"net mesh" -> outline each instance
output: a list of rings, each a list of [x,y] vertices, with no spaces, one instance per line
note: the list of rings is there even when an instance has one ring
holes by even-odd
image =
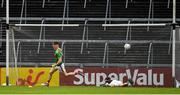
[[[9,79],[10,84],[9,82],[10,85],[15,85],[19,77],[18,76],[18,72],[19,74],[18,69],[17,56],[16,51],[17,53],[16,49],[17,50],[15,39],[14,37],[15,37],[13,29],[10,29],[9,34],[9,41],[10,39],[9,44],[9,68],[10,66],[9,73],[9,77],[10,81]]]
[[[169,43],[163,43],[163,41],[169,41],[171,32],[171,27],[149,27],[149,29],[147,32],[147,27],[107,27],[105,32],[103,27],[98,26],[80,27],[64,27],[62,32],[61,27],[35,27],[14,27],[13,29],[15,37],[15,51],[18,47],[19,52],[17,52],[18,56],[17,61],[26,62],[33,64],[37,65],[43,63],[53,63],[53,53],[52,44],[53,40],[58,40],[62,44],[65,51],[65,61],[68,63],[103,63],[103,60],[106,59],[105,63],[115,63],[132,64],[136,63],[141,64],[146,64],[149,56],[149,51],[155,55],[149,57],[154,61],[149,63],[158,64],[171,64],[171,53],[169,53]],[[124,46],[126,40],[129,41],[137,41],[134,43],[132,43],[132,48],[125,53]],[[158,43],[153,43],[150,51],[149,48],[151,41],[162,41]],[[116,41],[116,43],[109,43],[107,41]],[[21,39],[19,47],[18,46],[18,39]],[[86,42],[82,43],[81,41],[93,41],[94,42]],[[13,53],[16,53],[12,51],[11,56],[15,57]],[[12,46],[10,50],[14,50]],[[44,39],[47,42],[43,42]],[[63,40],[66,43],[62,43]],[[106,46],[106,42],[109,44]],[[71,40],[71,42],[67,41]]]
[[[52,43],[54,41],[60,42],[60,47],[63,48],[63,54],[64,52],[63,60],[66,66],[108,66],[130,66],[133,64],[141,66],[147,66],[147,64],[154,65],[161,64],[160,66],[171,64],[171,52],[168,52],[171,50],[169,42],[170,38],[171,31],[171,27],[149,27],[148,31],[146,27],[106,27],[106,30],[104,30],[104,27],[95,26],[85,27],[64,27],[62,32],[61,27],[35,27],[11,27],[9,39],[10,39],[9,57],[10,65],[10,84],[15,85],[18,79],[21,72],[16,68],[21,67],[50,67],[54,61]],[[131,48],[125,52],[124,46],[125,42],[130,40]],[[81,42],[85,40],[87,42]],[[152,44],[150,48],[150,43]]]

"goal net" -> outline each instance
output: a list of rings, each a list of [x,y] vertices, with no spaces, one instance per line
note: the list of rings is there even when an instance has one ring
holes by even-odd
[[[53,55],[54,51],[52,47],[52,42],[56,41],[60,42],[60,46],[63,50],[63,61],[67,67],[75,67],[79,68],[88,67],[103,67],[101,68],[110,67],[121,67],[126,68],[139,67],[152,68],[156,67],[167,68],[165,67],[171,68],[171,44],[169,43],[171,39],[171,26],[144,26],[144,23],[141,27],[139,23],[136,27],[136,25],[128,26],[128,24],[119,24],[123,26],[113,26],[113,24],[105,27],[106,26],[96,26],[94,25],[90,26],[86,25],[78,26],[64,26],[63,29],[59,26],[44,26],[40,26],[43,24],[37,24],[37,26],[14,26],[10,27],[9,38],[9,59],[10,65],[9,73],[10,85],[40,85],[40,83],[45,82],[48,76],[49,68],[45,68],[51,66],[54,62],[54,57]],[[127,43],[131,44],[131,48],[128,50],[125,49],[123,45]],[[59,83],[53,83],[56,82],[55,80],[51,83],[55,84],[53,86],[59,85]],[[59,72],[54,76],[59,78]],[[39,81],[35,82],[36,78]],[[2,80],[5,82],[5,79]]]

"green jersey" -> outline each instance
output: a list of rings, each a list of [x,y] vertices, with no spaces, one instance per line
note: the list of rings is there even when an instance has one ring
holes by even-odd
[[[63,51],[59,48],[56,50],[55,50],[54,54],[55,58],[55,62],[57,62],[63,55]],[[62,64],[64,62],[59,63]]]

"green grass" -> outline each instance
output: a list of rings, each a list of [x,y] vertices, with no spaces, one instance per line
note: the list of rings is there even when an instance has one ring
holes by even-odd
[[[107,87],[103,87],[85,86],[71,86],[53,87],[31,87],[33,88],[25,87],[18,87],[15,86],[11,87],[0,87],[0,94],[121,94],[119,93],[126,94],[158,94],[180,94],[180,89],[174,88],[132,88],[134,87],[128,88],[113,87],[111,88]]]
[[[121,94],[119,93],[126,94],[180,94],[180,89],[174,88],[136,88],[130,87],[132,88],[112,87],[113,88],[106,87],[102,87],[84,86],[70,86],[52,87],[31,87],[33,88],[25,87],[18,87],[14,86],[12,87],[0,87],[0,94]]]

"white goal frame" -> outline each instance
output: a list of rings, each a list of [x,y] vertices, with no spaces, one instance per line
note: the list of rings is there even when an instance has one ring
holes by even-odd
[[[9,86],[9,0],[6,0],[6,22],[7,26],[6,31],[6,85]],[[175,29],[176,27],[175,26],[177,25],[173,26],[173,35],[172,39],[173,37],[172,44],[173,42],[172,47],[172,77],[175,82],[175,35],[176,29]],[[101,26],[105,27],[108,26],[106,27],[111,26],[111,27],[114,26],[118,27],[125,26],[165,26],[168,24],[102,24]],[[37,24],[39,25],[35,24],[15,24],[15,26],[28,26],[26,27],[31,26],[53,26],[55,25],[49,24]],[[173,0],[173,22],[171,23],[175,24],[176,22],[176,0]],[[81,26],[81,24],[55,24],[58,26]]]

